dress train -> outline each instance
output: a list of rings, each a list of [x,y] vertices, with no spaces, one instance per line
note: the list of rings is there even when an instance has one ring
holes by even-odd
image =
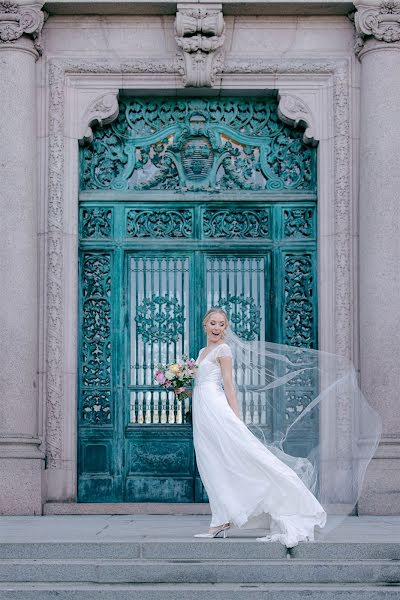
[[[212,514],[210,527],[215,527],[227,522],[238,528],[249,528],[261,523],[270,528],[270,535],[256,539],[260,541],[277,541],[290,548],[302,541],[314,541],[314,526],[324,527],[327,515],[319,502],[294,471],[274,455],[248,428],[235,414],[229,405],[222,387],[222,373],[217,357],[231,355],[230,347],[224,343],[218,345],[200,362],[196,376],[192,402],[193,418],[193,437],[199,473],[208,495]]]

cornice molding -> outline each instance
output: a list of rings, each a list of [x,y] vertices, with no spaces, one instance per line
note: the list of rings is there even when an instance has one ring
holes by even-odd
[[[382,0],[380,3],[375,0],[355,0],[354,4],[358,10],[354,14],[354,21],[356,33],[355,52],[360,57],[363,53],[366,41],[371,40],[382,43],[375,44],[376,49],[381,49],[385,47],[389,48],[394,44],[400,43],[400,0]]]

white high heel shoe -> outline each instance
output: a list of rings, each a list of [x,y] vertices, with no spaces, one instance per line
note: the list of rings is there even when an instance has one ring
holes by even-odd
[[[204,533],[194,534],[194,537],[205,538],[214,538],[218,536],[222,531],[223,533],[223,538],[226,538],[226,531],[230,528],[229,524],[228,526],[224,526],[212,533]]]

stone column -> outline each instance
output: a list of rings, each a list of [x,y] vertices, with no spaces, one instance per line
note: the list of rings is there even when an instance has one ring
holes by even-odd
[[[360,185],[359,208],[360,243],[360,349],[361,387],[368,400],[380,414],[383,420],[383,438],[375,458],[370,465],[359,507],[360,512],[366,514],[398,514],[400,503],[400,4],[399,0],[356,0],[355,24],[357,37],[356,50],[361,62]]]
[[[39,38],[44,18],[40,4],[24,5],[5,0],[0,2],[0,199],[0,382],[0,514],[40,514],[42,507],[41,486],[43,455],[39,448],[38,427],[38,293],[37,212],[37,155],[35,63],[40,53]]]

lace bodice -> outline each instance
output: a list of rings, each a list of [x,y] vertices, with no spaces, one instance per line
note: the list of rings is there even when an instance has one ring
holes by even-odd
[[[206,348],[202,348],[199,353],[197,360],[199,366],[196,374],[195,381],[195,386],[206,383],[214,383],[221,386],[222,380],[222,375],[220,363],[217,359],[221,357],[232,357],[232,353],[228,344],[223,343],[218,345],[214,348],[203,358],[202,357]]]

